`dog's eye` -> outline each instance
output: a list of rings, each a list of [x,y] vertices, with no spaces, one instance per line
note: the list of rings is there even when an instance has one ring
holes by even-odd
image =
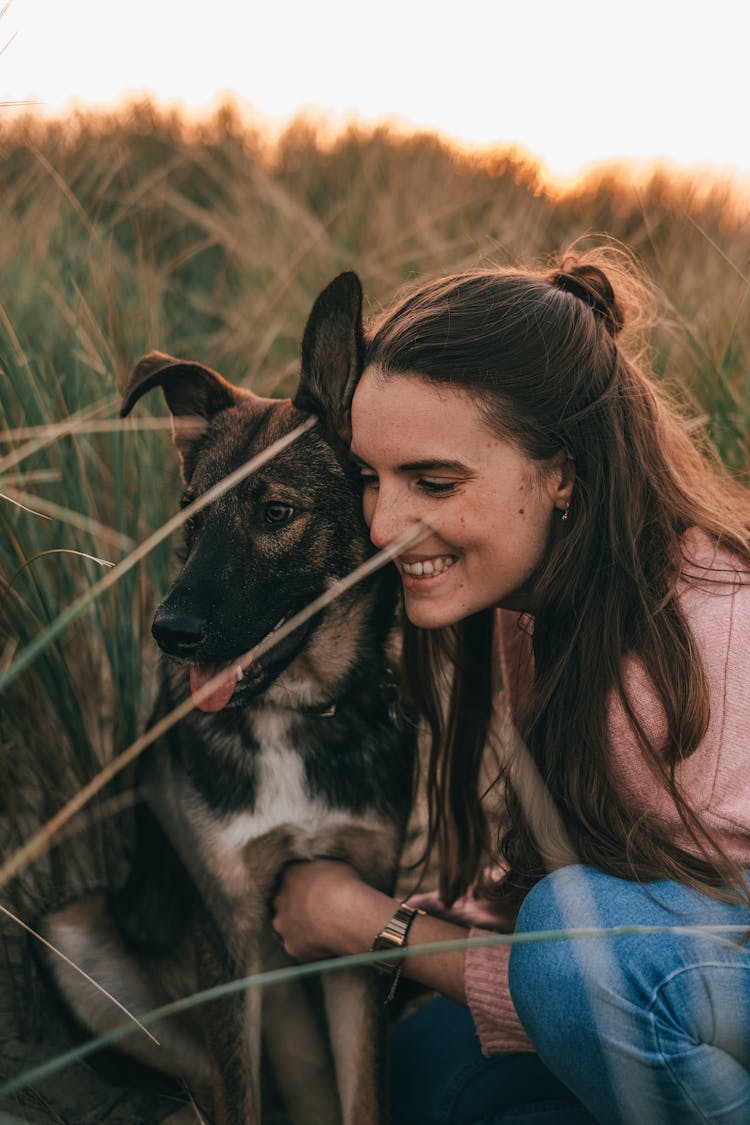
[[[264,516],[267,523],[277,526],[282,525],[289,522],[294,514],[294,508],[287,504],[277,501],[270,501],[265,506]]]
[[[179,504],[181,510],[189,506],[195,499],[195,495],[191,492],[186,490],[181,494]]]

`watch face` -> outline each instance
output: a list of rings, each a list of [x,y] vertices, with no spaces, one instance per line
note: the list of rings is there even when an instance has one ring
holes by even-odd
[[[387,934],[380,932],[373,941],[372,951],[392,951],[401,947],[402,943],[399,939]],[[389,961],[387,957],[380,961],[374,962],[372,967],[382,972],[386,972],[390,974],[394,973],[399,963],[398,961]]]

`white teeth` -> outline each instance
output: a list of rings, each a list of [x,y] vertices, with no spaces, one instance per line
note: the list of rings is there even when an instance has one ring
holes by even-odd
[[[456,561],[455,557],[449,556],[444,556],[412,563],[401,561],[401,567],[404,573],[412,577],[434,576],[442,573],[454,565]]]

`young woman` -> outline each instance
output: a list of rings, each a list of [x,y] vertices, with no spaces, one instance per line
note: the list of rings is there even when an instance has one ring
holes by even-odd
[[[433,733],[429,765],[430,841],[439,858],[442,910],[417,915],[362,882],[353,869],[327,860],[289,869],[276,903],[275,926],[290,954],[302,960],[371,949],[439,941],[505,929],[521,933],[569,928],[655,927],[654,932],[504,945],[409,957],[402,971],[441,995],[393,1029],[393,1122],[649,1125],[750,1122],[750,957],[743,932],[750,920],[750,495],[693,446],[677,414],[620,342],[632,287],[605,260],[569,256],[554,272],[491,271],[457,275],[422,286],[385,316],[373,335],[352,407],[352,456],[361,467],[365,512],[374,545],[381,548],[421,521],[425,537],[398,560],[405,607],[404,676],[407,693]],[[518,732],[500,748],[501,831],[495,842],[482,806],[481,764],[496,727],[499,682]],[[489,856],[499,875],[482,876]],[[486,928],[470,928],[481,911]]]

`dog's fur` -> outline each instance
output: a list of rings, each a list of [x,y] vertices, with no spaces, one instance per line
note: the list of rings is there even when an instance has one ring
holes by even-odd
[[[143,756],[137,781],[148,802],[139,807],[133,868],[124,888],[79,901],[47,917],[44,935],[136,1013],[216,983],[290,963],[271,933],[269,903],[282,870],[289,861],[323,855],[347,859],[371,885],[392,890],[411,794],[414,747],[412,735],[397,723],[384,654],[395,602],[394,576],[389,567],[341,597],[246,670],[228,704],[213,714],[194,710]],[[361,289],[355,274],[343,274],[317,298],[304,335],[301,381],[293,402],[264,399],[232,385],[206,367],[153,352],[136,366],[125,395],[123,415],[149,390],[160,385],[171,410],[187,499],[200,494],[315,412],[320,423],[280,455],[187,522],[185,565],[154,619],[153,632],[165,654],[155,720],[186,698],[190,667],[203,683],[210,669],[241,656],[363,560],[371,552],[355,472],[347,460],[342,436],[362,356]],[[318,982],[255,989],[207,1004],[155,1026],[160,1048],[135,1029],[121,1044],[135,1058],[211,1091],[215,1123],[261,1122],[261,1073],[295,1125],[365,1125],[383,1120],[381,1005],[374,974],[368,970],[326,973]],[[48,960],[58,987],[79,1021],[96,1034],[122,1022],[122,1014],[56,957]]]

